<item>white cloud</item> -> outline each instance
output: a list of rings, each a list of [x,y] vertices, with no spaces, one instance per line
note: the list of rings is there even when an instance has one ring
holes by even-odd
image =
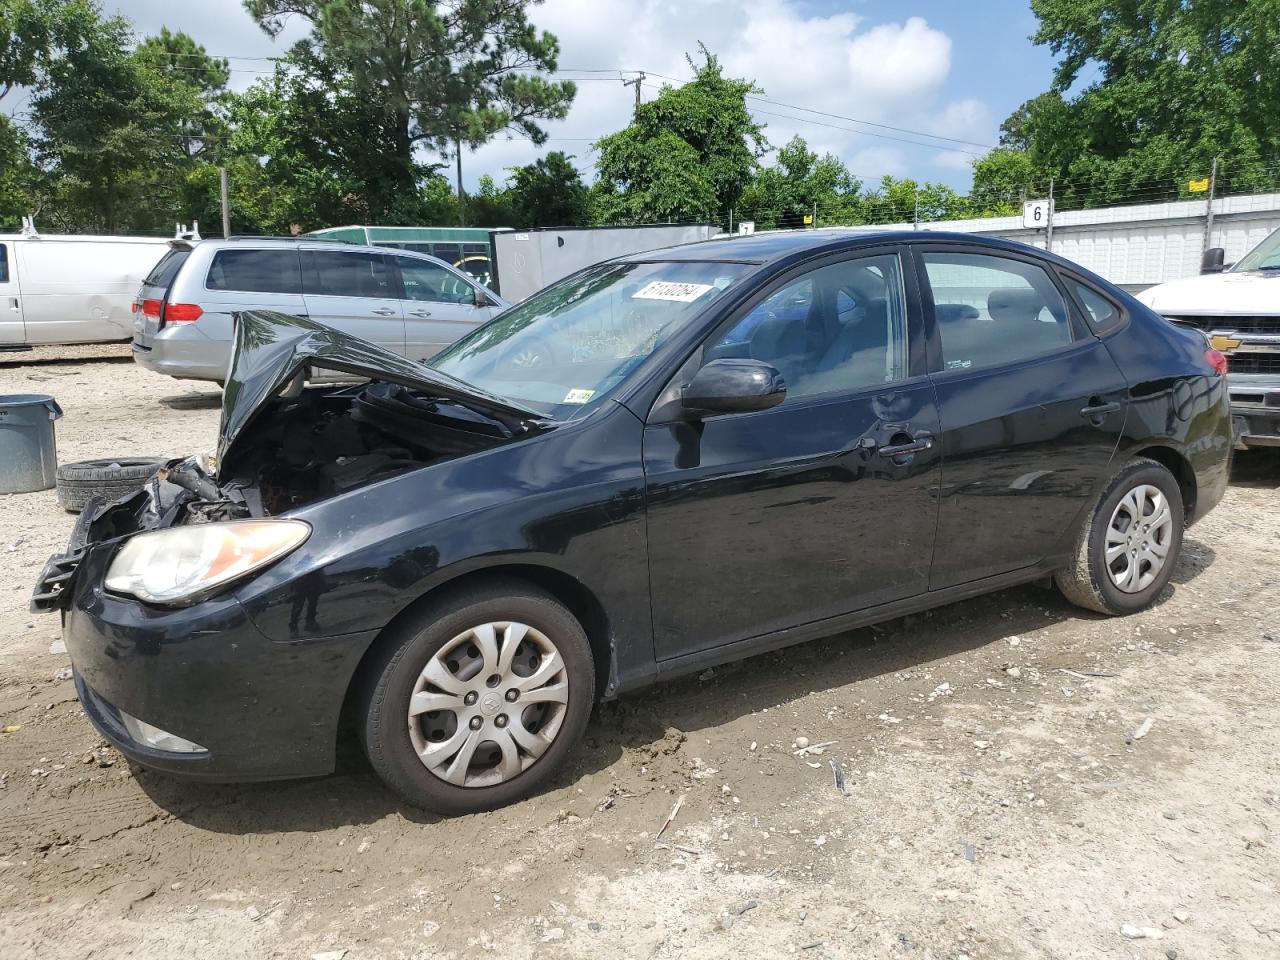
[[[963,186],[969,155],[962,153],[940,165],[935,162],[939,144],[913,145],[870,135],[920,140],[909,134],[860,126],[838,118],[848,117],[981,142],[994,141],[995,129],[986,106],[973,99],[948,100],[946,86],[951,69],[952,39],[919,16],[870,26],[859,13],[816,14],[805,0],[549,0],[530,9],[534,25],[557,36],[561,44],[560,67],[566,72],[589,69],[649,71],[642,95],[651,100],[667,76],[681,83],[692,75],[684,56],[696,53],[700,41],[720,57],[728,75],[755,79],[767,99],[837,116],[824,116],[774,104],[751,103],[775,147],[799,132],[818,153],[834,152],[859,174],[904,173],[926,176],[929,169],[954,170],[951,181]],[[568,119],[545,125],[552,140],[541,149],[522,139],[499,139],[464,159],[464,179],[471,187],[485,172],[503,180],[508,167],[529,162],[552,148],[576,155],[578,168],[591,169],[590,142],[629,123],[635,93],[615,74],[593,74],[582,82]],[[189,32],[213,54],[267,57],[281,53],[288,43],[270,41],[243,11],[241,0],[202,0],[198,3],[169,0],[109,0],[103,6],[131,17],[140,33],[153,33],[163,25]],[[234,61],[233,86],[243,88],[269,63]],[[291,41],[305,32],[303,23],[293,22],[283,39]]]
[[[560,38],[562,69],[607,68],[650,71],[643,96],[652,100],[665,76],[683,82],[691,73],[684,55],[696,53],[699,40],[719,56],[728,75],[754,79],[772,103],[750,102],[772,145],[779,146],[798,133],[819,153],[834,152],[859,174],[903,173],[915,166],[928,166],[939,144],[915,145],[899,142],[922,139],[908,134],[848,122],[847,117],[977,141],[989,136],[990,121],[985,106],[972,99],[940,104],[951,65],[951,39],[919,17],[867,27],[863,17],[851,12],[813,16],[796,0],[681,0],[550,0],[532,11],[536,24]],[[544,149],[561,149],[577,155],[579,167],[591,167],[590,141],[628,123],[634,94],[616,78],[583,81],[569,118],[546,126],[553,139]],[[467,159],[468,181],[486,171],[501,178],[504,166],[527,161],[540,151],[518,140],[515,149],[504,143],[491,144]]]

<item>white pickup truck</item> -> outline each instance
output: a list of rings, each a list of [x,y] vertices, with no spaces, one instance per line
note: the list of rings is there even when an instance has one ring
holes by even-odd
[[[1228,357],[1228,382],[1237,447],[1280,446],[1280,230],[1276,230],[1230,268],[1224,269],[1222,248],[1206,250],[1201,275],[1157,285],[1136,295],[1139,300],[1173,322],[1203,329],[1213,346]]]

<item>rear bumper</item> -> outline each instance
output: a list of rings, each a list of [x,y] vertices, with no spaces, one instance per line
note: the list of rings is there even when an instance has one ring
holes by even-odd
[[[177,378],[221,382],[225,380],[232,345],[226,341],[217,341],[204,338],[188,340],[166,339],[158,337],[145,344],[135,339],[131,345],[134,361],[147,370]]]

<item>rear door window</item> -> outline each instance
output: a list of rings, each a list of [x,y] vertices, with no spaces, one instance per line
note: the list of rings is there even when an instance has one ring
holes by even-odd
[[[191,252],[187,249],[172,249],[163,255],[144,280],[145,285],[157,287],[168,288],[172,283],[178,272],[189,257]]]
[[[0,242],[0,283],[8,283],[10,278],[9,273],[7,245]]]
[[[978,368],[1010,363],[1048,353],[1073,341],[1066,303],[1046,270],[1029,262],[991,255],[947,252],[924,252],[922,257],[934,302],[934,311],[946,370]]]
[[[227,249],[216,252],[205,284],[210,290],[252,292],[301,295],[302,290],[298,251],[294,249],[265,250],[261,249],[248,249],[242,250]]]
[[[376,299],[398,299],[399,293],[388,255],[339,251],[305,251],[303,255],[307,266],[304,274],[306,295],[314,295]]]
[[[404,299],[418,301],[452,303],[471,303],[474,299],[474,293],[470,285],[440,264],[408,257],[396,257],[404,289]]]

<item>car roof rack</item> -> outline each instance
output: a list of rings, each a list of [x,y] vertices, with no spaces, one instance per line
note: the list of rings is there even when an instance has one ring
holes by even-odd
[[[319,242],[351,244],[351,241],[325,237],[309,236],[300,235],[294,236],[268,235],[232,235],[223,239],[234,241],[251,240],[273,240]]]

